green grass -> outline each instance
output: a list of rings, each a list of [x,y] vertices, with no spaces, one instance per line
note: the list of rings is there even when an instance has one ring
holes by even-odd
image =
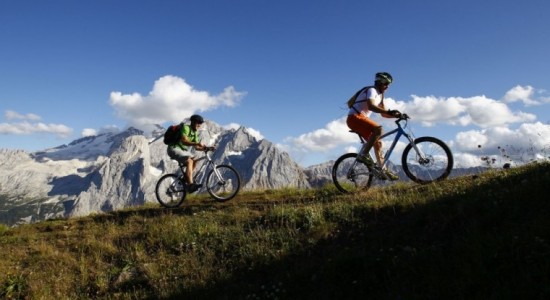
[[[389,187],[376,187],[363,194],[340,196],[332,186],[314,190],[291,189],[247,192],[226,203],[217,203],[203,197],[192,197],[181,208],[169,210],[153,204],[137,208],[69,220],[53,220],[14,228],[0,227],[0,298],[17,299],[390,299],[550,299],[550,205],[546,195],[550,181],[550,164],[544,162],[506,170],[492,170],[478,176],[466,176],[428,185],[400,183]]]

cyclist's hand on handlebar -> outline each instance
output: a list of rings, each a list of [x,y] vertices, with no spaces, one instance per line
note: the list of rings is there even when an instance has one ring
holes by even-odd
[[[397,118],[401,117],[401,113],[397,110],[388,110],[388,114],[396,118]]]

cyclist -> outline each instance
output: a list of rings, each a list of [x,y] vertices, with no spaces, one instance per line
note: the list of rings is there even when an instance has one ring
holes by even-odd
[[[379,139],[383,132],[381,125],[369,118],[372,112],[378,113],[387,118],[396,118],[400,116],[400,112],[396,110],[386,110],[384,103],[384,94],[393,80],[392,76],[386,72],[379,72],[375,74],[375,85],[365,88],[357,97],[355,102],[350,108],[346,122],[349,128],[363,137],[367,141],[363,146],[359,153],[358,158],[368,166],[373,167],[374,163],[368,154],[370,149],[374,147],[376,159],[379,167],[383,165],[382,148],[382,143]],[[398,176],[386,169],[383,173],[391,180],[397,180]]]
[[[195,150],[199,150],[214,149],[214,147],[208,147],[199,140],[198,131],[204,122],[203,116],[197,115],[192,115],[190,118],[190,125],[184,124],[182,128],[181,140],[177,144],[167,146],[167,152],[168,156],[173,159],[186,166],[186,172],[185,177],[188,184],[188,192],[192,193],[198,190],[203,185],[193,183],[193,172],[196,160],[199,158],[194,151],[190,151],[189,147],[194,147]]]

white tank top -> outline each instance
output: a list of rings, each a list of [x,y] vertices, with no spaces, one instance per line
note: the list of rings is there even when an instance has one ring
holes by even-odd
[[[375,87],[371,87],[361,93],[357,98],[354,105],[348,110],[348,115],[358,114],[358,111],[364,114],[368,117],[372,112],[368,108],[367,100],[372,99],[376,102],[374,103],[379,103],[382,99],[382,94],[378,93]]]

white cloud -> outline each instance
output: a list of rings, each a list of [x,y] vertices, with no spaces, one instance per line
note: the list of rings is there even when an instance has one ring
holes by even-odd
[[[482,162],[479,155],[468,153],[459,152],[457,153],[453,153],[454,161],[454,167],[457,168],[466,168],[477,167],[481,165],[482,165],[483,161]]]
[[[295,138],[291,137],[285,139],[285,143],[290,143],[295,150],[304,152],[311,151],[327,151],[340,145],[359,141],[357,135],[349,132],[349,129],[346,124],[346,117],[339,118],[341,119],[330,121],[324,128],[315,130],[315,131],[301,135]]]
[[[5,110],[5,117],[8,121],[15,120],[22,120],[37,121],[41,119],[41,117],[35,114],[30,113],[28,114],[23,115],[11,110],[7,110],[6,112]]]
[[[455,98],[437,98],[433,96],[421,97],[412,94],[412,102],[404,102],[402,101],[395,104],[398,110],[407,114],[413,118],[415,122],[421,122],[425,126],[432,126],[439,122],[453,122],[452,120],[459,118],[466,110],[466,107]],[[394,108],[388,105],[386,106]],[[454,123],[458,123],[456,120]]]
[[[471,119],[472,123],[481,127],[485,127],[500,126],[515,123],[534,121],[536,119],[536,115],[520,112],[513,113],[508,106],[501,102],[486,98],[484,96],[462,101],[467,108],[467,114]]]
[[[86,128],[82,130],[81,135],[82,137],[95,136],[97,135],[97,130],[89,128]]]
[[[168,75],[158,79],[154,84],[152,91],[147,95],[142,95],[138,93],[128,94],[123,94],[120,92],[111,92],[110,97],[110,104],[115,110],[118,117],[127,121],[129,125],[142,129],[147,130],[154,124],[161,124],[167,121],[177,123],[195,113],[211,110],[221,106],[233,107],[237,105],[246,93],[237,91],[233,86],[228,86],[219,95],[210,95],[208,92],[196,90],[183,79],[175,76]]]
[[[521,125],[515,130],[505,127],[497,127],[479,130],[475,130],[458,133],[450,146],[456,154],[455,161],[457,161],[457,166],[469,166],[472,164],[471,157],[465,155],[467,154],[476,157],[479,166],[481,163],[480,157],[485,156],[497,157],[500,160],[512,160],[520,163],[524,163],[533,159],[545,157],[547,160],[550,155],[550,125],[538,122],[534,123],[526,123]],[[461,159],[468,158],[464,161]]]
[[[6,110],[4,116],[8,121],[19,120],[16,122],[0,123],[0,134],[13,135],[28,135],[37,133],[44,134],[53,134],[64,138],[70,136],[73,130],[69,127],[62,124],[57,124],[51,123],[47,124],[40,122],[35,122],[41,119],[41,117],[35,114],[30,113],[24,115],[11,110]]]
[[[475,125],[482,127],[500,126],[513,123],[535,121],[536,115],[520,112],[514,112],[504,103],[482,96],[478,96],[467,98],[457,97],[441,98],[437,98],[433,96],[421,97],[413,95],[413,101],[409,102],[402,102],[398,103],[398,109],[409,114],[416,122],[420,121],[425,126],[433,126],[438,123],[443,123],[462,126]]]
[[[358,147],[352,146],[347,146],[349,147],[345,147],[345,151],[343,152],[348,153],[357,153],[360,149]]]
[[[67,137],[71,135],[73,130],[65,125],[59,124],[32,123],[26,121],[15,123],[0,123],[0,134],[5,134],[26,135],[38,133],[45,133],[52,134],[56,135],[60,137]]]
[[[517,131],[521,139],[522,145],[527,148],[544,149],[550,150],[550,124],[545,124],[538,122],[534,123],[522,124]],[[518,141],[517,140],[515,139],[510,141],[510,145]]]
[[[480,151],[483,153],[497,153],[499,148],[509,147],[512,146],[516,148],[528,149],[532,148],[539,149],[550,148],[550,125],[537,122],[535,123],[527,123],[523,124],[518,128],[514,130],[504,127],[497,127],[475,131],[475,130],[457,133],[453,147],[461,151]]]
[[[458,149],[464,151],[474,151],[482,147],[487,147],[488,142],[489,138],[484,131],[477,131],[473,130],[471,131],[461,132],[457,134],[455,140],[452,145],[454,149]]]
[[[502,100],[507,103],[510,103],[519,101],[523,102],[527,106],[538,105],[542,103],[538,101],[533,99],[532,98],[535,92],[535,90],[532,86],[528,86],[524,87],[519,85],[510,90],[506,93]]]

